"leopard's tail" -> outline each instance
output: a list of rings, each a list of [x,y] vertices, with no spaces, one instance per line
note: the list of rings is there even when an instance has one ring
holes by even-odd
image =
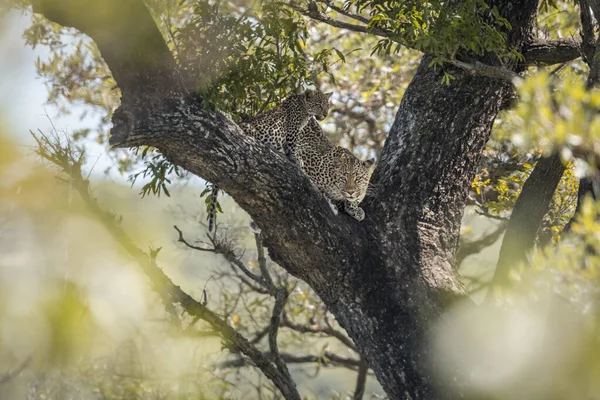
[[[216,218],[218,210],[218,202],[219,186],[213,185],[211,192],[209,196],[208,225],[208,232],[212,232],[215,227],[216,223]]]

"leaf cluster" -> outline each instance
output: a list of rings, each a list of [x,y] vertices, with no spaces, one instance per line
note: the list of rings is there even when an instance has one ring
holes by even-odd
[[[373,52],[389,54],[398,51],[402,45],[444,58],[453,58],[462,51],[478,55],[494,52],[500,59],[516,57],[515,51],[506,47],[506,32],[511,29],[509,22],[501,16],[496,7],[490,7],[484,0],[471,0],[456,2],[450,2],[439,0],[424,2],[414,0],[406,1],[364,0],[354,1],[347,0],[342,7],[346,10],[356,7],[357,12],[369,15],[368,29],[374,30],[379,29],[390,33],[388,38],[381,39],[374,48]]]
[[[129,180],[133,186],[139,177],[145,178],[149,177],[150,181],[145,183],[142,187],[140,194],[144,197],[150,194],[160,196],[161,192],[170,198],[170,193],[166,186],[172,182],[168,177],[174,175],[181,178],[183,174],[180,168],[166,159],[162,154],[151,148],[147,147],[142,150],[141,158],[147,160],[143,162],[146,168],[129,176]],[[145,157],[150,150],[153,154],[149,160]],[[134,149],[135,154],[138,155],[139,149]]]
[[[254,115],[278,103],[286,96],[314,83],[314,77],[321,71],[325,71],[332,55],[340,56],[340,52],[325,50],[312,55],[306,48],[308,33],[306,23],[296,12],[272,2],[262,2],[258,8],[238,8],[235,4],[224,1],[201,1],[194,3],[192,14],[175,33],[175,37],[178,60],[187,72],[189,81],[206,102],[216,109],[230,113],[234,116]]]

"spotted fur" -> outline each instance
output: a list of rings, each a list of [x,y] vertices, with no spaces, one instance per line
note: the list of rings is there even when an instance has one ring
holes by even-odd
[[[359,221],[363,220],[365,216],[364,211],[358,206],[366,194],[370,178],[374,168],[374,160],[361,161],[346,149],[335,145],[328,140],[317,121],[312,117],[301,132],[295,145],[294,156],[305,173],[330,202],[333,210],[337,212],[337,205],[341,205],[346,213]]]
[[[271,145],[278,151],[282,152],[290,157],[293,155],[295,144],[298,139],[299,134],[309,120],[313,116],[319,120],[323,120],[327,115],[330,107],[329,100],[332,93],[324,93],[319,90],[306,90],[303,94],[288,96],[279,106],[267,112],[258,115],[252,118],[248,121],[240,124],[245,133],[264,143]]]
[[[295,161],[293,157],[295,143],[301,130],[312,116],[322,121],[327,115],[330,107],[329,99],[333,93],[324,93],[319,90],[306,90],[303,94],[289,96],[280,105],[269,111],[247,119],[239,125],[246,134],[254,137],[261,142],[271,145],[278,151],[282,152]],[[208,214],[208,229],[211,233],[216,226],[217,208],[217,197],[220,189],[214,185],[210,195],[210,208]]]
[[[210,205],[209,203],[208,220],[208,231],[212,233],[216,226],[216,221],[218,209],[218,202],[219,188],[217,185],[213,185],[211,191],[209,195],[209,199]]]

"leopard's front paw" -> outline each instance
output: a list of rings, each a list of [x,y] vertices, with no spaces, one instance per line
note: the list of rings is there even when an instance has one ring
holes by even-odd
[[[344,205],[344,208],[346,212],[347,213],[351,216],[358,221],[360,221],[364,220],[365,216],[364,210],[361,208],[352,203],[346,201]]]
[[[350,215],[358,221],[360,221],[364,220],[365,216],[365,213],[363,209],[359,207],[355,208],[357,209],[353,209],[350,213]]]

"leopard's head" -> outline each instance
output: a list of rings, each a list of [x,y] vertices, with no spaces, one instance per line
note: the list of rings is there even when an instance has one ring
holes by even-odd
[[[304,92],[305,103],[307,108],[308,113],[313,116],[319,121],[323,120],[327,116],[330,106],[329,100],[333,92],[324,93],[319,90],[311,90],[309,89]]]
[[[345,183],[342,193],[345,199],[354,203],[360,203],[366,195],[369,181],[374,170],[375,164],[374,159],[362,161],[347,150],[345,150],[340,156],[341,159],[344,166],[341,168],[344,172],[346,176]]]

